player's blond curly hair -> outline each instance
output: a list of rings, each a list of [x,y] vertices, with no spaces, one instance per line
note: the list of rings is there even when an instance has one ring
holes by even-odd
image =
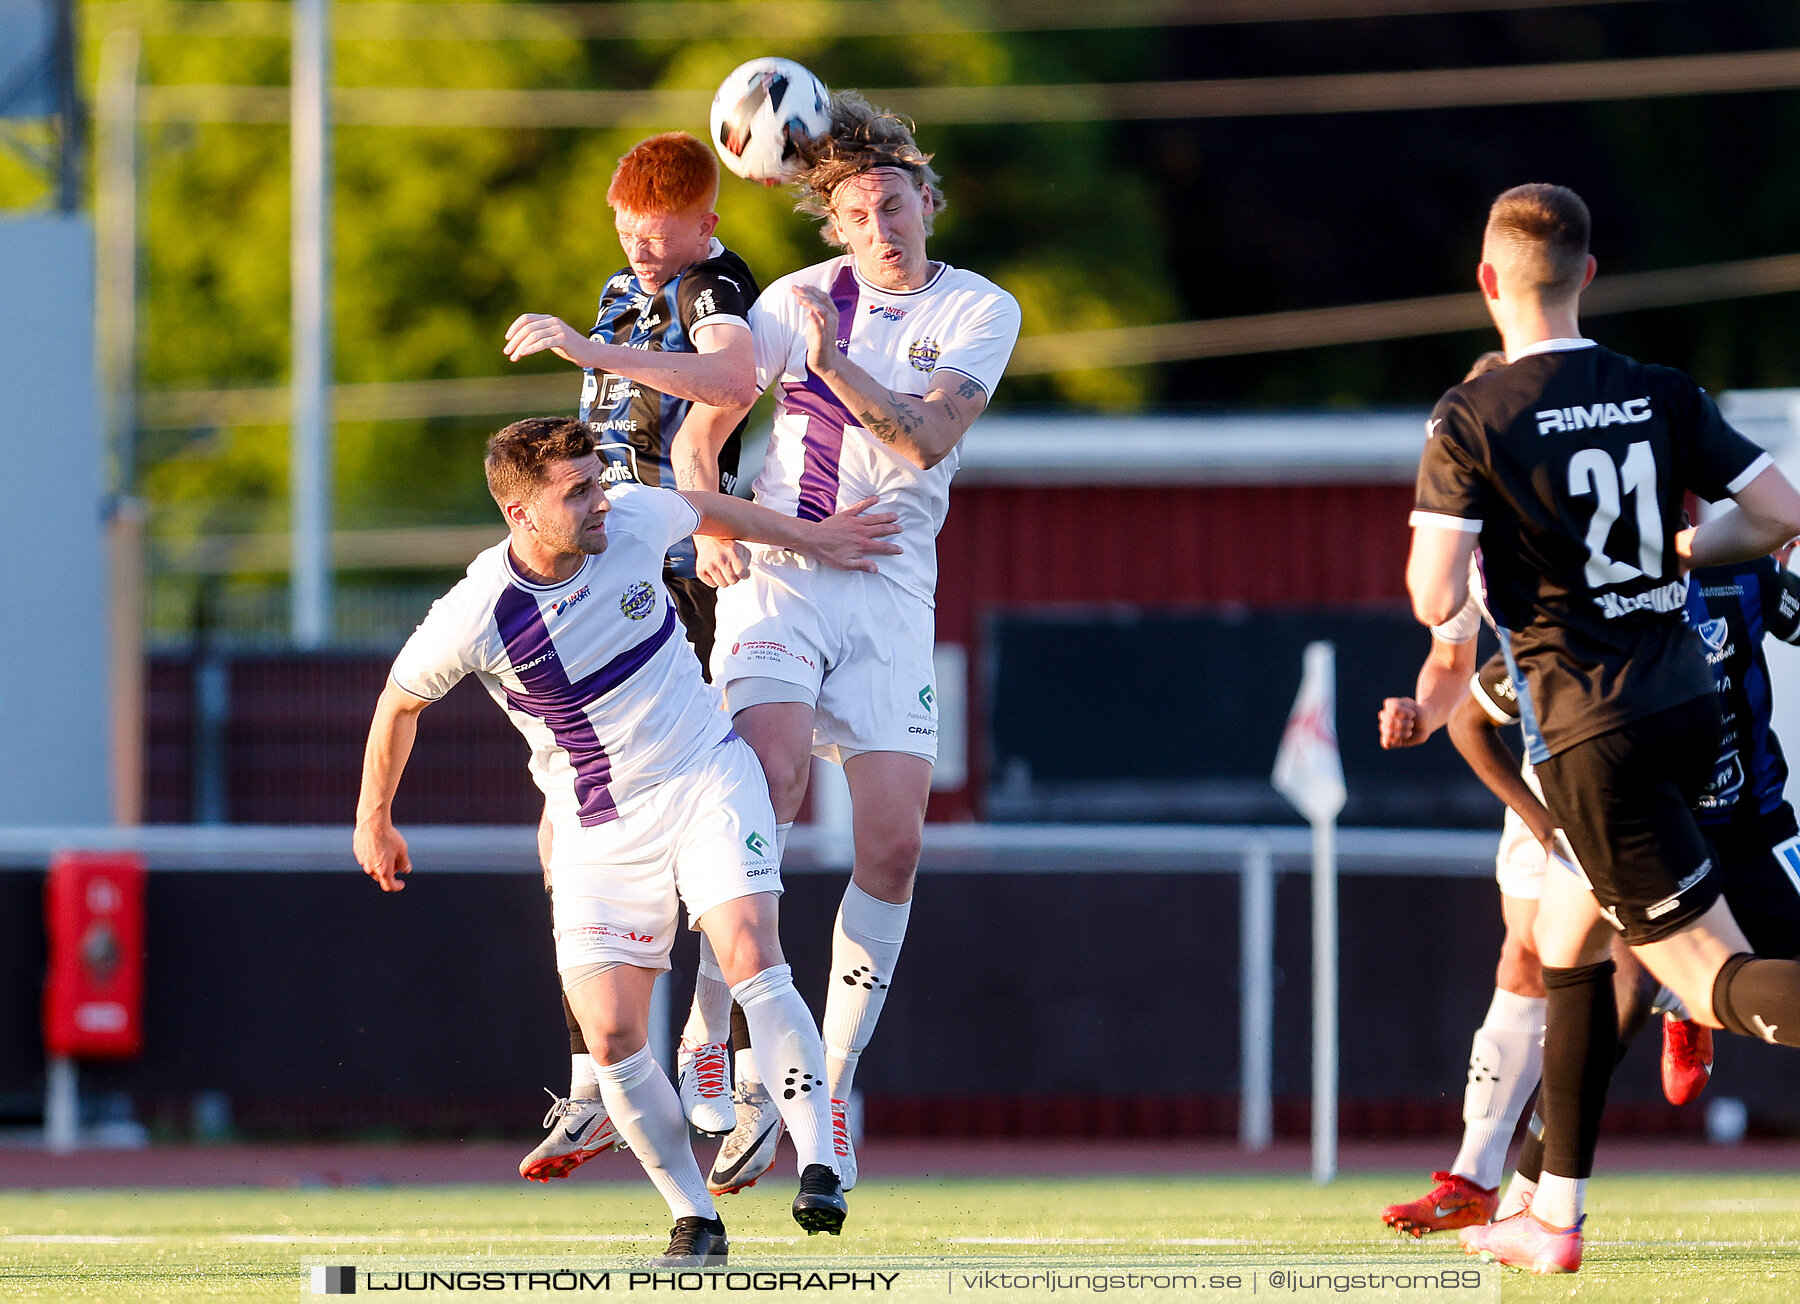
[[[939,176],[929,164],[933,156],[921,150],[914,138],[914,123],[896,114],[873,107],[859,92],[837,92],[830,97],[830,130],[800,147],[807,166],[794,180],[801,193],[795,210],[823,220],[822,236],[829,243],[842,246],[831,220],[831,197],[846,180],[878,168],[896,168],[932,190],[933,210],[925,215],[925,231],[931,232],[934,216],[946,206]]]

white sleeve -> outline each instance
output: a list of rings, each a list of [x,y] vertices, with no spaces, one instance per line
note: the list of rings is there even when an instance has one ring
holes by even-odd
[[[787,317],[793,294],[784,280],[764,292],[750,310],[748,322],[752,336],[757,387],[764,392],[781,379],[788,369],[797,333],[794,323]]]
[[[680,492],[626,482],[613,487],[609,492],[622,526],[628,526],[658,549],[665,552],[678,541],[692,535],[703,522],[699,512]]]
[[[1447,621],[1431,628],[1433,639],[1450,644],[1463,644],[1476,637],[1483,622],[1480,606],[1471,595],[1459,611]]]
[[[479,604],[477,589],[483,588],[466,579],[437,601],[401,649],[389,675],[395,683],[409,693],[427,701],[440,700],[466,673],[485,668],[484,654],[492,627],[491,604]]]
[[[990,399],[1005,370],[1020,331],[1021,315],[1017,302],[1011,295],[996,287],[991,295],[975,302],[959,321],[954,335],[944,342],[933,372],[949,370],[971,377],[985,389]]]

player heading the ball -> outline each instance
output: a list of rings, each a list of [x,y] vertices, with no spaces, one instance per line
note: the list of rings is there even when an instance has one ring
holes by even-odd
[[[905,935],[937,742],[937,695],[933,667],[936,537],[944,521],[961,439],[986,406],[1010,356],[1021,323],[1017,301],[987,278],[931,258],[927,248],[934,217],[945,208],[942,184],[908,122],[851,92],[832,96],[829,129],[804,147],[798,209],[820,219],[822,236],[844,253],[782,278],[764,292],[750,314],[758,385],[779,397],[769,449],[754,489],[757,503],[806,521],[827,518],[843,503],[874,497],[897,518],[902,555],[884,561],[880,575],[833,575],[788,549],[756,547],[747,579],[720,592],[713,681],[724,686],[737,729],[763,761],[783,842],[805,795],[813,754],[844,766],[854,809],[855,865],[837,920],[824,1022],[840,1170],[851,1187],[856,1170],[844,1113],[858,1060],[876,1025]],[[739,1127],[726,1142],[709,1180],[715,1192],[740,1189],[774,1157],[764,1095],[754,1091],[750,1057],[740,1059]]]

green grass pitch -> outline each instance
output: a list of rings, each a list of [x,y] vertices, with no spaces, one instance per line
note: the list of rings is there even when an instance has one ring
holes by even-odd
[[[520,1186],[305,1190],[0,1191],[0,1298],[72,1300],[310,1300],[302,1264],[332,1260],[379,1268],[379,1256],[567,1256],[591,1263],[661,1250],[667,1221],[647,1184],[586,1184],[578,1178],[546,1188]],[[842,1238],[806,1237],[788,1219],[786,1182],[770,1182],[721,1203],[734,1243],[733,1266],[765,1266],[785,1255],[1002,1256],[1190,1256],[1188,1262],[1400,1255],[1418,1263],[1462,1261],[1451,1234],[1415,1241],[1385,1231],[1374,1216],[1381,1205],[1422,1191],[1417,1172],[1381,1178],[1357,1176],[1320,1189],[1299,1178],[1125,1178],[868,1182],[852,1195],[852,1219]],[[1586,1304],[1657,1304],[1664,1301],[1759,1304],[1800,1302],[1800,1176],[1734,1175],[1603,1176],[1594,1183],[1586,1267],[1578,1277],[1536,1279],[1508,1272],[1503,1288],[1505,1301],[1578,1300]]]

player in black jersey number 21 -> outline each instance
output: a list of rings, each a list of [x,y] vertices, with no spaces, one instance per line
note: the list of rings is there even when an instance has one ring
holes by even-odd
[[[1417,618],[1436,626],[1463,607],[1470,555],[1480,544],[1490,606],[1519,697],[1521,721],[1549,809],[1588,879],[1554,869],[1546,875],[1535,934],[1548,988],[1542,1095],[1546,1156],[1543,1181],[1524,1214],[1462,1233],[1465,1247],[1541,1273],[1579,1268],[1583,1198],[1618,1036],[1604,921],[1618,930],[1646,966],[1706,1025],[1800,1047],[1800,962],[1756,957],[1720,895],[1720,877],[1691,808],[1711,779],[1722,735],[1716,683],[1699,638],[1683,619],[1688,570],[1765,555],[1800,532],[1800,496],[1760,449],[1728,426],[1709,397],[1683,373],[1616,355],[1579,335],[1578,298],[1593,276],[1587,207],[1567,188],[1529,184],[1501,194],[1489,212],[1478,279],[1510,364],[1450,390],[1433,411],[1418,480],[1407,580]],[[1732,497],[1737,507],[1687,530],[1681,512],[1686,491],[1711,501]]]

